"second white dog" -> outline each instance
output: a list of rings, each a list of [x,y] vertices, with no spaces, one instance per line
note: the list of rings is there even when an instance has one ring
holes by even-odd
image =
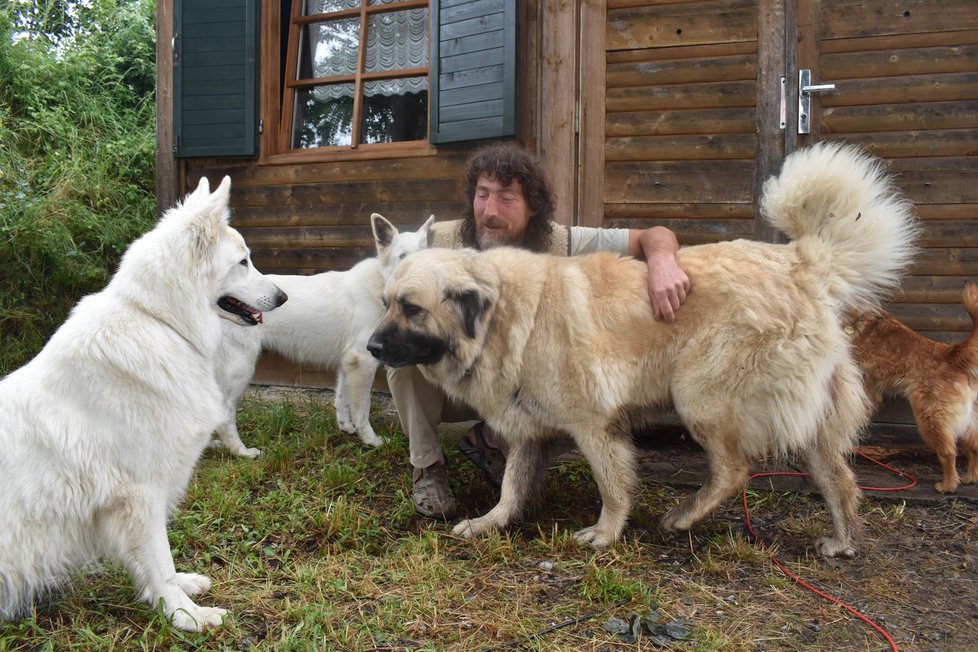
[[[335,408],[340,429],[345,433],[356,434],[364,444],[374,447],[382,443],[369,422],[371,392],[379,362],[367,351],[366,343],[383,315],[382,294],[386,280],[404,257],[427,247],[428,232],[434,221],[433,215],[415,232],[401,232],[383,216],[373,213],[370,219],[378,255],[359,262],[347,271],[333,271],[312,275],[265,275],[288,295],[290,301],[265,317],[265,323],[258,329],[225,328],[217,372],[219,381],[227,397],[225,421],[216,431],[221,443],[236,455],[253,458],[261,454],[258,449],[244,446],[236,427],[237,404],[252,380],[256,363],[262,349],[276,352],[297,363],[314,365],[320,369],[336,371]]]

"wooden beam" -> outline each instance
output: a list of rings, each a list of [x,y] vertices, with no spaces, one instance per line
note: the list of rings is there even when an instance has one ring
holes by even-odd
[[[581,83],[578,185],[580,189],[580,201],[578,209],[578,223],[585,226],[602,227],[604,220],[604,200],[605,134],[606,42],[605,24],[607,13],[607,0],[583,0],[581,8]]]
[[[178,177],[176,160],[173,155],[173,50],[172,46],[173,32],[173,0],[157,0],[156,87],[157,91],[156,100],[157,141],[156,168],[156,210],[158,218],[169,207],[175,203],[178,197]]]
[[[787,123],[782,128],[782,92],[787,103],[786,86],[782,89],[782,80],[786,75],[784,67],[786,45],[785,40],[785,11],[784,0],[759,0],[757,15],[757,87],[759,91],[755,110],[756,132],[755,170],[753,195],[755,210],[755,239],[767,242],[783,242],[785,237],[759,214],[759,201],[764,182],[779,171],[784,157],[783,129],[788,128]]]
[[[556,198],[556,221],[565,224],[576,224],[576,122],[575,118],[577,94],[577,50],[576,0],[552,0],[541,3],[542,31],[540,66],[540,116],[538,153],[550,174]]]

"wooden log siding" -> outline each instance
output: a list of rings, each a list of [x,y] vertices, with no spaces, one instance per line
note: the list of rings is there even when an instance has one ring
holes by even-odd
[[[949,0],[937,3],[920,0],[878,0],[872,3],[849,0],[821,0],[818,18],[819,39],[818,83],[836,83],[839,91],[818,96],[821,107],[820,138],[843,139],[858,144],[887,159],[900,187],[914,204],[925,226],[920,253],[902,292],[887,305],[891,312],[915,330],[941,341],[959,341],[971,328],[971,320],[960,304],[960,292],[965,280],[978,280],[978,185],[973,181],[978,178],[978,14],[973,0]]]
[[[753,185],[757,147],[756,104],[757,90],[757,0],[714,0],[678,3],[657,1],[609,0],[606,27],[606,69],[604,214],[606,225],[640,228],[660,223],[673,229],[684,245],[755,236]]]
[[[256,266],[266,273],[305,274],[348,269],[361,260],[376,253],[368,216],[374,212],[382,214],[400,228],[416,229],[433,213],[440,220],[453,219],[463,214],[461,175],[467,151],[449,151],[442,155],[355,162],[327,162],[298,165],[250,165],[243,167],[227,167],[225,162],[188,160],[187,187],[195,187],[200,176],[208,176],[213,182],[225,174],[232,175],[232,224],[241,232],[249,246]]]

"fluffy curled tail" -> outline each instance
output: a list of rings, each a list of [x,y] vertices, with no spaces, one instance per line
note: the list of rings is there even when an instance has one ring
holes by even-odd
[[[957,354],[964,365],[974,376],[978,376],[978,285],[967,281],[962,291],[962,304],[972,320],[972,330],[967,339],[955,345]]]
[[[887,174],[882,162],[854,146],[833,142],[822,142],[793,153],[786,159],[780,174],[767,180],[764,186],[760,205],[762,213],[770,223],[794,240],[800,255],[828,285],[830,294],[839,304],[839,311],[850,309],[864,310],[877,306],[884,294],[898,287],[902,274],[910,264],[916,251],[914,244],[919,228],[911,203],[903,198]]]

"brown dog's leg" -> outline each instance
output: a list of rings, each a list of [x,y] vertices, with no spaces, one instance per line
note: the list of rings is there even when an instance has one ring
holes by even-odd
[[[935,484],[935,489],[942,493],[953,493],[958,487],[960,480],[956,467],[957,447],[954,435],[937,415],[927,414],[922,408],[927,399],[913,397],[911,404],[918,423],[919,431],[924,442],[935,452],[942,470],[942,480]]]
[[[970,484],[978,482],[978,430],[974,430],[961,441],[961,448],[965,454],[967,459],[967,469],[961,480],[963,483]]]
[[[453,528],[453,534],[466,538],[479,536],[493,529],[500,529],[509,525],[524,509],[532,496],[537,495],[545,479],[547,458],[545,441],[531,441],[514,444],[510,442],[511,447],[502,481],[500,499],[496,506],[482,517],[463,520]]]
[[[708,457],[710,476],[705,484],[694,495],[687,498],[663,517],[659,525],[666,531],[688,530],[705,518],[724,501],[744,487],[749,477],[750,461],[737,447],[738,435],[725,430],[720,427],[708,427],[699,426],[689,429],[695,440],[703,446]]]
[[[594,474],[602,500],[601,512],[597,524],[574,533],[578,542],[590,544],[594,548],[601,549],[613,543],[621,536],[631,510],[633,494],[638,483],[635,467],[636,452],[629,436],[617,436],[606,430],[597,430],[585,436],[575,438],[578,448],[587,460]]]

